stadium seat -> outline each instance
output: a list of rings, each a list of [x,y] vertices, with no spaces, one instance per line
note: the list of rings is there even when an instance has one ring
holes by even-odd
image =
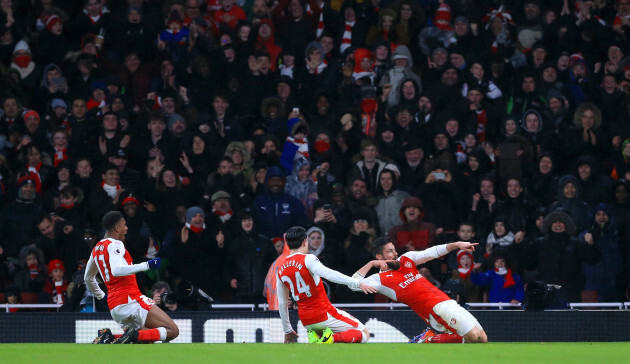
[[[37,293],[23,293],[21,294],[22,302],[25,304],[34,304],[38,303],[39,298],[39,294]]]
[[[599,302],[598,299],[598,292],[594,290],[582,290],[581,293],[581,299],[582,303],[595,303]]]
[[[5,301],[4,294],[2,293],[0,293],[0,304],[2,304],[6,303]]]

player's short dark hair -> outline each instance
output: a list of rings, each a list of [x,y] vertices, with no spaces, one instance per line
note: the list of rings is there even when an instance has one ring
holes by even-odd
[[[287,244],[290,249],[296,249],[300,247],[302,243],[307,237],[306,231],[303,227],[297,226],[289,228],[285,234],[285,239]]]
[[[103,228],[107,231],[112,231],[119,222],[123,219],[123,214],[118,211],[111,211],[107,213],[103,216],[102,222]]]
[[[372,254],[375,258],[377,254],[381,254],[382,255],[384,247],[386,244],[390,243],[390,239],[386,236],[382,236],[373,240],[369,246],[371,254]]]

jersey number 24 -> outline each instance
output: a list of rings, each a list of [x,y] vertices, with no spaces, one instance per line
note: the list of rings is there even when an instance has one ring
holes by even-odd
[[[292,297],[296,302],[299,301],[299,294],[304,293],[307,297],[311,297],[310,287],[305,282],[299,272],[295,272],[295,280],[297,287],[297,296],[293,283],[290,278],[286,276],[282,276],[281,279],[283,282],[287,283],[290,289]]]

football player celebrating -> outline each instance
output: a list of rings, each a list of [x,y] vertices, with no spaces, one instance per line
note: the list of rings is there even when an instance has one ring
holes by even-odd
[[[324,266],[314,254],[308,254],[308,243],[306,231],[303,227],[291,227],[284,235],[285,240],[291,252],[279,266],[276,274],[279,311],[285,335],[285,343],[296,342],[297,334],[293,329],[289,320],[287,301],[289,292],[298,307],[298,315],[304,327],[308,330],[307,334],[310,343],[366,343],[370,336],[368,330],[361,322],[349,314],[332,306],[326,294],[321,277],[332,282],[345,285],[356,290],[361,290],[365,293],[376,293],[376,289],[350,277]]]
[[[132,264],[131,256],[124,246],[125,236],[128,229],[126,222],[121,213],[117,211],[109,211],[102,219],[103,227],[106,231],[105,238],[97,243],[93,249],[85,270],[85,281],[87,286],[96,298],[100,300],[106,297],[112,318],[125,330],[124,334],[114,340],[114,336],[109,329],[99,330],[99,337],[93,342],[100,343],[128,344],[136,342],[150,342],[172,340],[178,336],[179,329],[172,319],[149,298],[141,294],[135,278],[135,273],[160,268],[160,257],[138,264]],[[95,279],[98,272],[107,288],[108,296],[99,287]]]
[[[371,246],[372,253],[377,260],[368,263],[352,276],[357,279],[363,279],[371,268],[379,268],[380,272],[365,278],[363,282],[375,288],[382,294],[393,300],[406,304],[424,320],[429,326],[423,333],[414,338],[411,342],[422,343],[483,343],[487,342],[487,335],[474,316],[451,299],[447,295],[432,284],[418,272],[417,265],[445,255],[454,250],[460,249],[470,252],[474,252],[474,247],[478,243],[458,242],[435,246],[422,251],[410,251],[399,257],[393,243],[383,236],[374,240]],[[431,328],[443,333],[437,335]],[[385,260],[387,267],[382,267]]]

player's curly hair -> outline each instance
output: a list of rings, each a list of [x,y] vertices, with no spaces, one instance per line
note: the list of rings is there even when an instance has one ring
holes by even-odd
[[[285,240],[287,244],[290,249],[296,249],[300,247],[302,243],[307,237],[306,231],[303,227],[295,226],[288,229],[284,236]]]

